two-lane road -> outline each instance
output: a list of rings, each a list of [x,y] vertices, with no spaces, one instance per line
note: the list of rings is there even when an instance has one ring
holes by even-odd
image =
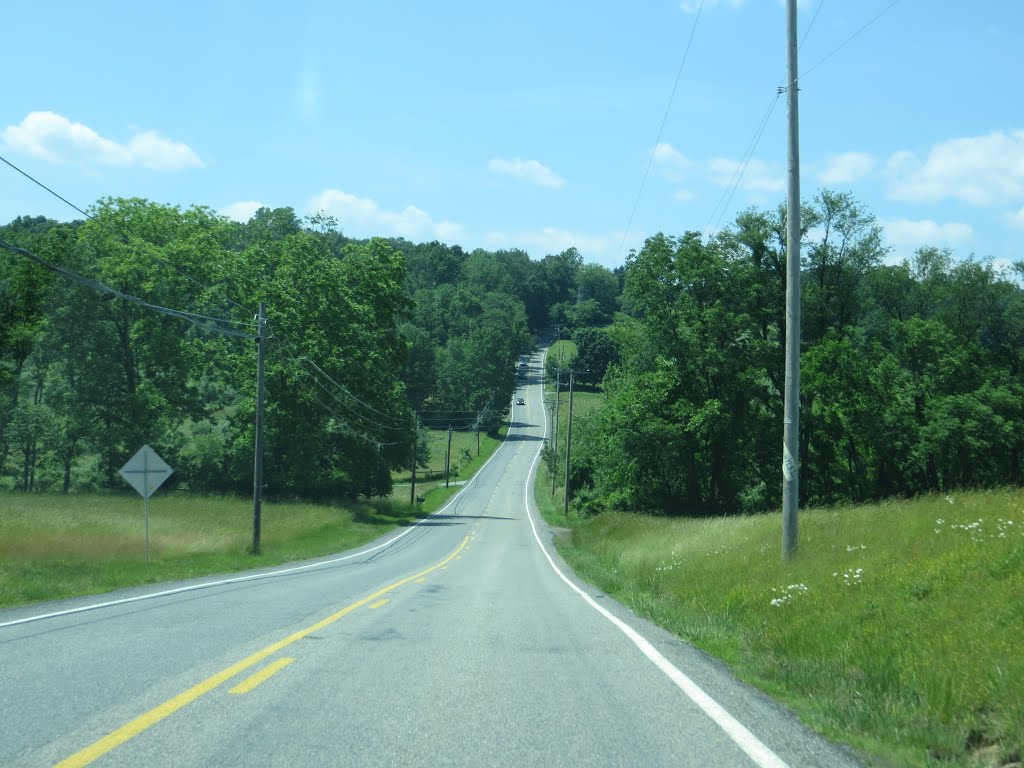
[[[618,765],[735,766],[854,766],[847,754],[804,730],[784,709],[733,680],[723,668],[569,575],[550,543],[550,532],[537,517],[529,488],[545,432],[540,355],[534,355],[508,439],[451,505],[415,527],[391,534],[372,546],[297,569],[269,571],[255,578],[177,585],[0,612],[0,765],[133,766],[375,765],[546,766]],[[100,602],[111,604],[79,612],[60,613]]]

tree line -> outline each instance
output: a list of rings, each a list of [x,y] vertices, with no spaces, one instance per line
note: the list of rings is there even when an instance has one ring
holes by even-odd
[[[1021,482],[1024,435],[1021,353],[1024,342],[1024,262],[1007,271],[976,259],[958,260],[947,250],[925,247],[898,264],[888,263],[880,225],[851,195],[822,190],[802,212],[802,326],[800,424],[801,504],[826,504]],[[590,512],[617,509],[688,515],[759,511],[777,507],[781,494],[781,471],[786,235],[784,206],[775,211],[747,210],[728,229],[707,241],[694,231],[675,238],[658,233],[626,260],[622,311],[606,331],[618,357],[603,379],[603,407],[581,420],[574,436],[573,484],[577,507]]]
[[[496,429],[516,387],[516,362],[541,333],[557,328],[577,343],[577,383],[603,389],[602,405],[575,424],[572,469],[575,507],[588,512],[619,509],[668,514],[717,514],[771,509],[780,497],[786,236],[784,210],[747,210],[716,237],[654,235],[616,271],[585,262],[574,248],[533,260],[523,250],[471,251],[437,242],[348,238],[330,216],[297,217],[290,208],[261,209],[246,223],[233,222],[204,207],[183,208],[137,199],[104,199],[95,205],[88,220],[64,223],[26,215],[0,228],[1,239],[125,295],[215,320],[186,323],[118,296],[75,283],[16,254],[0,250],[0,487],[66,491],[123,487],[116,470],[145,441],[171,462],[178,485],[201,491],[246,493],[251,486],[255,378],[254,309],[262,300],[268,308],[266,487],[271,495],[319,498],[390,493],[392,471],[407,467],[415,440],[421,464],[428,460],[420,427]],[[1010,271],[927,246],[901,263],[890,263],[877,220],[849,195],[823,190],[802,211],[801,504],[825,504],[1022,481],[1024,444],[1021,354],[1024,335],[1021,265]]]
[[[418,428],[473,413],[483,429],[496,429],[515,388],[515,361],[532,346],[535,333],[563,315],[586,311],[610,319],[614,308],[593,283],[618,283],[611,271],[589,268],[574,249],[533,261],[523,251],[468,251],[438,243],[413,244],[401,239],[348,239],[329,216],[299,219],[290,208],[261,209],[246,224],[231,221],[202,206],[183,208],[138,199],[99,200],[86,220],[64,223],[25,215],[0,228],[0,239],[66,270],[157,307],[174,309],[214,320],[189,323],[110,293],[80,284],[8,250],[0,250],[0,486],[29,490],[83,490],[123,487],[116,470],[144,443],[150,443],[176,470],[171,482],[193,490],[243,493],[251,489],[255,387],[255,307],[265,301],[268,316],[265,484],[269,495],[320,498],[390,493],[392,470],[407,467]],[[585,308],[577,310],[577,273],[592,293]]]

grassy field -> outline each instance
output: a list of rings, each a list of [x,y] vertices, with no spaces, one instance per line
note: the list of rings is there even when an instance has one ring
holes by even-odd
[[[0,607],[107,591],[120,587],[246,569],[329,554],[359,545],[416,518],[416,510],[387,500],[347,503],[341,506],[264,502],[262,516],[262,555],[247,555],[252,536],[252,501],[238,498],[157,493],[150,500],[150,563],[145,561],[144,517],[141,498],[129,494],[75,495],[0,492]]]
[[[500,444],[508,429],[503,425],[497,438],[482,432],[479,436],[479,458],[477,452],[477,437],[474,432],[464,431],[452,431],[450,479],[464,479],[471,476],[482,463]],[[447,436],[447,429],[425,430],[430,451],[429,468],[417,468],[417,487],[421,483],[439,479],[443,485]],[[408,484],[412,473],[407,469],[391,473],[394,483]]]
[[[738,676],[789,704],[804,721],[821,732],[857,747],[876,764],[902,766],[1001,766],[1019,763],[1024,745],[1024,492],[1017,490],[964,493],[840,509],[803,511],[800,520],[800,553],[786,565],[781,560],[781,522],[778,515],[694,520],[610,514],[584,520],[562,518],[560,499],[552,501],[542,473],[535,496],[552,525],[572,527],[572,536],[563,538],[559,549],[577,573],[637,611],[730,664]]]
[[[577,355],[577,348],[574,342],[570,340],[559,340],[550,345],[547,355],[549,359],[557,360],[561,357],[564,362],[570,360]]]
[[[417,485],[417,495],[426,497],[418,509],[409,505],[409,486],[397,484],[392,498],[327,505],[320,504],[264,502],[262,517],[262,552],[258,557],[247,553],[252,537],[252,501],[247,499],[159,492],[150,499],[150,562],[145,562],[145,535],[142,499],[135,494],[55,494],[0,492],[0,607],[106,592],[121,587],[249,569],[331,554],[361,545],[398,526],[406,525],[442,507],[460,486],[445,488],[443,478]],[[462,467],[458,478],[469,479],[501,443],[498,439],[481,435],[481,455],[477,458],[475,436],[457,433],[467,447],[472,436],[472,458]]]

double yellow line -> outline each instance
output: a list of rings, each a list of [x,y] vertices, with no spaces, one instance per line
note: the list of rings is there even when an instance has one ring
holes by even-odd
[[[459,555],[469,541],[468,535],[454,551],[443,560],[424,570],[393,583],[347,606],[318,622],[260,650],[170,699],[105,736],[97,741],[56,764],[56,768],[78,768],[89,765],[100,757],[126,742],[237,675],[296,642],[334,623],[359,608],[375,601],[399,587],[444,567]],[[250,678],[253,687],[291,662],[281,659]],[[245,681],[235,689],[246,685],[249,681]]]

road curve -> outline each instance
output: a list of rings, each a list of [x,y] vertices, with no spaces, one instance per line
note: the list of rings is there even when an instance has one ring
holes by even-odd
[[[390,534],[366,548],[294,567],[236,577],[121,591],[113,595],[0,611],[0,765],[9,766],[340,766],[672,766],[789,768],[858,765],[848,753],[804,729],[784,708],[732,678],[722,665],[689,647],[572,576],[551,545],[551,533],[537,515],[530,492],[532,473],[545,433],[540,354],[533,356],[506,442],[446,509],[411,529]]]

